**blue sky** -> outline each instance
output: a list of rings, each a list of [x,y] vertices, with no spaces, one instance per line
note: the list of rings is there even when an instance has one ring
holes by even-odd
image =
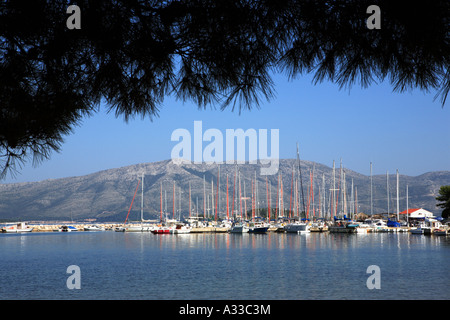
[[[104,107],[95,115],[86,119],[72,134],[66,137],[60,153],[53,153],[50,158],[34,168],[30,160],[15,177],[8,176],[2,183],[36,181],[89,174],[97,171],[141,163],[170,159],[172,149],[177,143],[170,140],[174,129],[183,128],[193,133],[194,121],[201,119],[204,131],[211,128],[220,130],[225,135],[226,129],[279,129],[280,158],[296,158],[296,142],[300,143],[300,159],[318,162],[330,166],[335,159],[338,164],[341,158],[344,167],[368,175],[372,161],[374,174],[395,173],[397,168],[400,174],[417,175],[431,171],[450,170],[450,108],[447,103],[443,109],[438,99],[434,101],[435,91],[428,93],[418,90],[401,93],[394,93],[389,83],[373,84],[365,90],[356,85],[349,89],[339,89],[338,85],[326,82],[313,85],[311,74],[290,81],[283,75],[274,75],[276,96],[268,102],[262,101],[259,109],[238,111],[214,109],[199,110],[195,105],[189,102],[184,103],[168,96],[155,120],[137,118],[126,123],[121,117],[117,118]]]

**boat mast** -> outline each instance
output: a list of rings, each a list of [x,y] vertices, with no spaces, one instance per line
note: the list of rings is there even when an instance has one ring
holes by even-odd
[[[175,207],[176,209],[175,202],[175,180],[173,183],[173,219],[175,219]]]
[[[245,218],[247,221],[247,209],[246,202],[248,198],[246,196],[246,188],[245,179],[243,179],[243,193],[244,197],[242,198],[244,201],[244,210]]]
[[[388,170],[386,173],[387,190],[387,213],[389,217],[390,208],[390,205],[389,200],[390,202],[389,187],[389,179]]]
[[[131,210],[136,194],[137,193],[140,182],[140,180],[138,180],[138,184],[134,193],[133,198],[128,211],[127,216],[124,223],[125,225],[128,219],[129,215],[129,214]]]
[[[373,186],[372,169],[372,162],[370,162],[370,210],[372,216],[373,214]]]
[[[238,193],[239,209],[240,217],[241,221],[243,219],[242,210],[241,188],[241,179],[240,170],[239,168],[238,175]]]
[[[333,160],[333,193],[333,201],[332,203],[334,212],[334,216],[335,218],[337,214],[336,201],[336,185],[335,168],[335,161]]]
[[[204,218],[206,218],[206,189],[205,180],[205,176],[204,174],[203,183],[203,204]]]
[[[351,210],[352,218],[353,220],[355,215],[354,200],[354,184],[353,179],[352,177],[351,190],[351,202],[350,206]]]
[[[292,169],[291,189],[290,199],[289,206],[289,218],[291,218],[292,202],[293,188],[294,184],[293,186],[294,178],[294,166]]]
[[[221,205],[220,198],[220,164],[218,167],[218,177],[217,188],[218,204],[217,202],[218,207],[217,212],[217,214],[220,218],[220,203]]]
[[[298,172],[300,184],[301,190],[302,200],[303,208],[303,212],[306,212],[305,203],[303,188],[302,178],[300,162],[299,152],[298,143],[297,144],[297,158]]]
[[[266,202],[267,210],[266,219],[268,219],[269,215],[269,209],[268,188],[267,175],[266,178]],[[270,223],[270,220],[268,220],[268,223]]]
[[[343,197],[343,172],[342,161],[342,157],[340,160],[339,181],[338,186],[341,200],[341,207],[340,211],[342,216],[344,212],[343,202],[344,204]],[[339,195],[337,199],[336,198],[337,204],[336,202],[336,207],[338,207],[338,203]]]
[[[237,217],[237,214],[235,214],[235,209],[237,213],[237,203],[235,207],[235,202],[237,201],[236,192],[236,186],[237,168],[237,163],[235,166],[234,180],[233,183],[233,193],[232,204],[231,215],[235,217]]]
[[[162,215],[163,211],[162,200],[162,182],[160,182],[160,222],[162,222]]]
[[[258,198],[258,192],[257,175],[255,170],[255,181],[254,186],[255,202],[255,216],[259,216],[258,211],[259,211]]]
[[[347,195],[346,178],[346,173],[344,169],[343,170],[343,203],[343,208],[344,214],[347,214]]]
[[[399,221],[399,173],[397,168],[397,221]]]
[[[323,172],[322,179],[322,190],[323,196],[322,205],[322,209],[321,209],[324,220],[326,220],[326,200],[325,183],[325,175]]]
[[[409,224],[409,212],[408,197],[409,197],[408,194],[408,186],[407,184],[406,191],[406,205],[407,209],[406,213],[407,221],[407,227]]]
[[[269,207],[272,202],[271,192],[272,188],[270,179],[269,182],[269,202],[270,200],[269,205]],[[271,214],[271,209],[270,211],[270,216]]]
[[[219,203],[220,203],[219,195],[220,183],[219,176],[220,178],[220,165],[218,165],[218,169],[217,184],[217,190],[216,207],[216,217],[217,217],[220,207]]]
[[[251,185],[251,196],[252,212],[252,219],[255,219],[255,205],[256,197],[254,183],[252,178]],[[255,175],[255,180],[256,178],[256,173]]]
[[[311,184],[308,189],[309,189],[308,192],[308,199],[306,213],[306,219],[309,219],[309,215],[311,200],[311,190],[312,182],[311,169],[310,172],[310,182]]]
[[[322,198],[321,189],[322,188],[318,187],[318,201],[319,201],[317,210],[318,212],[318,218],[319,220],[322,216],[323,215],[321,210],[322,208]]]
[[[179,188],[179,202],[178,200],[179,204],[178,208],[179,214],[178,212],[179,217],[180,218],[178,218],[180,222],[181,220],[181,195],[182,191],[181,190],[181,185]]]
[[[314,162],[313,167],[311,179],[311,186],[312,204],[312,208],[313,220],[315,217],[315,208],[314,191],[314,178],[315,168],[315,164]]]
[[[284,200],[283,185],[282,176],[280,172],[280,197],[279,214],[279,218],[280,216],[284,218]]]
[[[212,216],[214,216],[215,220],[216,222],[217,220],[217,219],[215,215],[214,206],[214,185],[213,178],[211,178],[211,204]]]
[[[141,223],[143,220],[143,204],[144,188],[144,173],[142,173],[142,178],[141,195]]]
[[[226,207],[227,221],[229,218],[229,196],[228,189],[229,191],[228,178],[228,173],[226,176]]]
[[[191,183],[189,180],[189,201],[188,199],[189,207],[189,219],[191,216]]]
[[[299,206],[299,200],[298,196],[299,194],[298,185],[298,181],[299,180],[295,179],[294,188],[294,210],[293,219],[296,215],[298,218],[299,214],[298,212]]]
[[[279,216],[279,211],[278,213],[280,202],[280,194],[279,196],[280,190],[280,175],[278,172],[277,183],[277,191],[276,195],[275,210],[275,218],[276,220]]]

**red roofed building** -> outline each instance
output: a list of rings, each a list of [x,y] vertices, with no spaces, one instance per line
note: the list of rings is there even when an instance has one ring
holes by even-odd
[[[408,214],[408,217],[411,218],[422,218],[433,217],[434,215],[433,213],[422,208],[413,208],[400,212],[400,214]]]

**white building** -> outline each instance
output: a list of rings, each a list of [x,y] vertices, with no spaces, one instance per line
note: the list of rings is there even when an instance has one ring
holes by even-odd
[[[408,218],[427,218],[434,217],[434,215],[433,213],[422,208],[412,208],[399,213],[402,214],[408,214]]]

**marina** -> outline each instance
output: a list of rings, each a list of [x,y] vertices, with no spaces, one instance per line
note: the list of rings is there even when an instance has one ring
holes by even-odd
[[[210,232],[182,234],[154,234],[150,232],[118,232],[104,231],[5,233],[0,235],[0,245],[2,249],[0,299],[46,299],[95,300],[100,299],[191,300],[237,300],[241,299],[258,300],[416,300],[449,300],[450,296],[446,275],[442,268],[450,264],[450,237],[396,232],[378,232],[374,234],[315,232],[301,234],[282,232],[268,232],[264,234]],[[69,290],[65,283],[70,275],[65,270],[72,265],[78,265],[81,271],[81,290]],[[381,289],[369,290],[365,283],[370,276],[366,269],[373,264],[379,266],[381,271]]]
[[[229,220],[216,222],[208,220],[183,221],[176,220],[165,223],[156,222],[136,223],[121,223],[117,222],[99,223],[57,223],[35,222],[5,223],[0,225],[0,229],[2,233],[55,232],[84,232],[105,231],[128,232],[150,232],[156,234],[177,234],[200,233],[272,233],[295,233],[300,234],[312,232],[328,233],[405,233],[442,236],[450,235],[450,222],[442,223],[438,216],[417,220],[414,224],[408,225],[388,226],[389,220],[377,219],[367,219],[363,221],[358,221],[338,219],[334,221],[317,220],[311,221],[273,221],[269,222],[239,221],[234,222]]]
[[[448,221],[423,208],[409,208],[407,187],[406,210],[400,211],[398,182],[397,187],[397,209],[395,213],[390,211],[388,191],[388,211],[376,214],[372,212],[372,187],[370,195],[370,214],[359,211],[357,189],[352,180],[350,189],[346,184],[345,172],[341,166],[338,178],[334,162],[328,191],[323,174],[321,187],[316,182],[314,165],[310,171],[308,185],[302,184],[300,163],[297,149],[297,166],[292,167],[290,189],[284,187],[282,174],[258,182],[256,174],[251,179],[249,195],[246,188],[246,181],[237,165],[233,167],[234,174],[226,173],[226,188],[220,188],[220,167],[209,188],[203,175],[203,192],[192,193],[191,179],[184,193],[175,181],[170,181],[169,201],[162,182],[156,183],[159,195],[159,208],[145,206],[144,174],[131,186],[134,193],[123,221],[100,221],[91,217],[74,221],[70,211],[70,221],[23,221],[0,224],[0,243],[2,250],[0,299],[115,299],[186,300],[190,299],[253,300],[342,300],[413,299],[448,300],[450,293],[442,271],[450,262],[450,226]],[[68,265],[78,267],[82,274],[81,290],[68,290],[66,283]],[[368,268],[374,266],[382,271],[381,290],[372,290],[368,284]],[[140,187],[140,208],[133,211],[133,206]]]

